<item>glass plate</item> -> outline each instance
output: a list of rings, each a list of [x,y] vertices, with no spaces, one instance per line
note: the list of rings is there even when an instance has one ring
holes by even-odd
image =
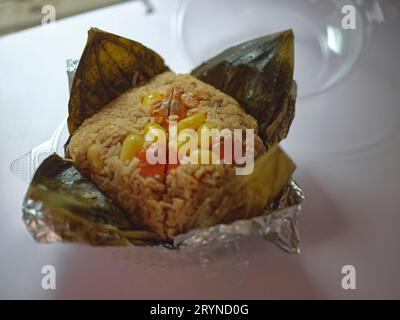
[[[212,262],[214,272],[218,273],[219,268],[224,270],[228,264],[241,269],[247,267],[247,261],[246,254],[241,250],[240,237],[231,241],[218,243],[214,242],[213,245],[194,248],[171,249],[163,246],[157,246],[153,247],[147,246],[142,247],[138,246],[126,248],[110,247],[106,249],[113,256],[150,266],[165,267],[178,266],[184,266],[196,264],[209,267]],[[46,141],[31,150],[11,163],[11,170],[16,176],[29,183],[33,177],[36,170],[47,157],[54,153],[64,157],[64,145],[68,139],[69,135],[67,124],[67,119],[64,119],[57,128],[52,136]]]
[[[365,38],[365,20],[363,16],[365,9],[348,0],[252,0],[181,0],[180,6],[175,18],[177,41],[191,64],[197,65],[227,48],[233,45],[261,36],[288,29],[294,29],[296,41],[296,58],[295,77],[299,85],[299,98],[311,97],[330,88],[341,80],[351,69],[359,57]],[[352,5],[357,8],[356,13],[356,30],[345,30],[342,26],[342,8],[346,5]],[[356,2],[362,5],[362,0]]]

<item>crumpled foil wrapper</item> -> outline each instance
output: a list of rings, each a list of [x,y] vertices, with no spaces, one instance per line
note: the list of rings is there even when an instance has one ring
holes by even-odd
[[[194,255],[197,252],[203,254],[209,249],[214,250],[223,246],[244,236],[258,236],[275,244],[286,252],[294,254],[299,252],[299,242],[300,244],[298,218],[302,203],[305,195],[294,179],[290,179],[287,185],[278,197],[270,203],[264,215],[246,220],[240,220],[227,224],[220,224],[204,229],[196,229],[184,234],[174,237],[172,244],[162,246],[171,249],[178,249],[190,255]],[[49,214],[41,202],[25,198],[22,209],[23,213],[23,219],[29,231],[37,242],[47,243],[62,242],[63,240],[53,229],[47,218]]]
[[[298,218],[304,198],[304,193],[295,180],[291,178],[287,185],[278,197],[270,203],[266,210],[264,215],[246,220],[241,220],[226,224],[220,224],[204,229],[196,229],[184,234],[179,235],[174,238],[172,244],[156,247],[164,251],[168,249],[180,249],[175,251],[184,252],[190,255],[203,255],[205,252],[226,246],[240,238],[246,236],[253,236],[260,237],[273,243],[286,252],[294,254],[299,253],[299,245],[300,243]],[[47,213],[40,202],[27,199],[23,201],[23,219],[29,231],[35,239],[40,242],[50,243],[64,241],[53,230],[51,224],[46,223],[46,219]],[[67,71],[70,87],[79,61],[71,59],[67,61]],[[151,247],[152,251],[156,248]]]
[[[304,193],[294,179],[290,179],[287,185],[278,198],[270,203],[264,215],[246,220],[241,220],[228,224],[220,224],[206,229],[198,230],[193,230],[187,233],[179,235],[174,238],[174,246],[178,248],[183,248],[187,247],[196,248],[209,245],[213,243],[226,243],[239,237],[249,235],[258,236],[272,242],[285,251],[293,254],[299,252],[299,242],[300,244],[298,217],[304,197]]]

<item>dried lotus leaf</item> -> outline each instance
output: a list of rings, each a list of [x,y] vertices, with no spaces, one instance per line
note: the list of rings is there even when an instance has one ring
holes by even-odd
[[[69,108],[68,126],[70,135],[78,128],[85,119],[90,117],[129,88],[139,86],[145,83],[157,75],[168,70],[163,60],[157,53],[137,42],[109,33],[100,30],[92,27],[89,31],[87,43],[82,55],[73,81],[68,108]]]
[[[28,229],[35,239],[40,242],[50,242],[61,241],[90,244],[96,246],[119,246],[153,244],[159,243],[158,238],[152,233],[132,224],[126,217],[124,213],[87,178],[83,176],[75,169],[71,163],[54,154],[48,157],[38,168],[30,185],[23,206],[23,219]]]
[[[240,176],[236,176],[215,194],[206,200],[193,216],[186,227],[187,230],[198,228],[205,228],[222,223],[228,223],[237,220],[244,220],[264,214],[267,206],[283,189],[287,184],[291,176],[295,169],[295,165],[289,157],[281,150],[279,146],[274,146],[257,159],[254,164],[254,170],[250,175]]]
[[[288,131],[294,117],[294,104],[296,97],[296,88],[293,80],[294,60],[294,36],[292,30],[286,31],[254,39],[230,48],[196,68],[191,73],[199,79],[210,84],[234,98],[259,122],[260,134],[267,146],[272,146],[287,136]]]

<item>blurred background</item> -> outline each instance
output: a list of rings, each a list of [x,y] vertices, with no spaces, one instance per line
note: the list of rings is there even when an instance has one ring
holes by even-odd
[[[129,1],[130,0],[87,0],[83,1],[79,0],[0,0],[0,35],[2,35],[14,32],[40,24],[43,17],[42,8],[47,5],[53,5],[57,10],[57,19],[63,18],[95,9],[118,3]]]

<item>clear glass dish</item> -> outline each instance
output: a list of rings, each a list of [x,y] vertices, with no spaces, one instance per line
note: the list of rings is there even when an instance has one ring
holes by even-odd
[[[197,65],[228,47],[256,37],[288,29],[294,29],[296,44],[296,58],[295,77],[299,85],[299,98],[305,98],[323,92],[338,83],[351,69],[356,62],[367,38],[368,28],[373,19],[379,20],[373,1],[329,0],[230,0],[182,0],[174,21],[178,43],[192,66]],[[356,30],[345,30],[342,25],[342,21],[345,16],[341,10],[346,4],[355,7]]]
[[[150,247],[152,246],[122,247],[110,247],[106,249],[113,256],[136,263],[140,263],[149,266],[165,267],[178,266],[189,266],[195,264],[205,266],[213,265],[214,272],[218,273],[219,268],[225,269],[228,263],[241,268],[247,267],[247,259],[245,253],[241,250],[240,239],[237,237],[226,241],[216,242],[212,245],[196,247],[197,248],[184,247],[178,250],[160,246]],[[54,153],[64,156],[64,145],[69,138],[69,134],[67,126],[67,119],[64,119],[57,128],[52,136],[46,141],[31,150],[27,153],[12,162],[10,168],[15,175],[29,184],[36,170],[47,157]]]

